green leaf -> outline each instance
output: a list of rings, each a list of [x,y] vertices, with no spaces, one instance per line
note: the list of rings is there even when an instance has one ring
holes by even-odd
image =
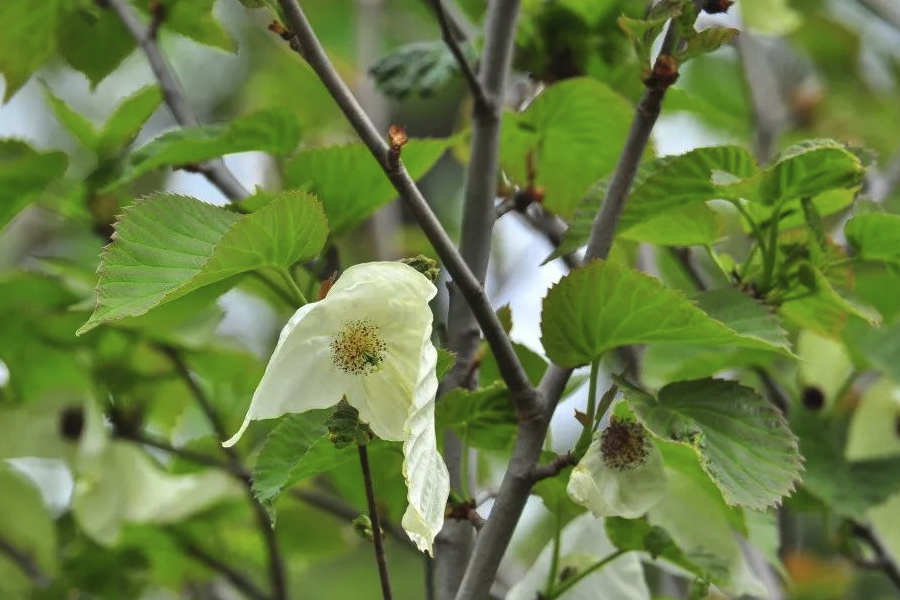
[[[73,138],[79,142],[85,147],[90,149],[95,146],[97,139],[97,133],[93,123],[87,118],[69,107],[63,100],[52,93],[49,88],[45,86],[45,96],[52,111],[62,126],[71,134]]]
[[[401,99],[409,95],[428,97],[445,86],[451,79],[459,74],[458,63],[442,40],[432,42],[417,42],[401,46],[377,61],[369,70],[378,88],[389,97]],[[469,43],[462,47],[469,56],[470,63],[474,64],[474,49]]]
[[[878,328],[874,328],[860,319],[851,319],[844,331],[844,336],[849,348],[853,350],[861,366],[869,367],[896,381],[900,381],[900,363],[897,359],[900,354],[900,322]]]
[[[841,516],[857,519],[864,519],[867,510],[882,503],[895,493],[900,492],[900,455],[872,458],[851,461],[844,458],[842,446],[828,435],[829,424],[817,414],[798,406],[792,415],[791,423],[800,440],[800,448],[805,461],[805,469],[802,482],[805,488]]]
[[[693,204],[665,212],[657,217],[640,223],[620,233],[622,239],[653,244],[660,246],[691,246],[696,245],[707,246],[712,244],[719,236],[719,223],[715,212],[704,204]]]
[[[43,192],[48,185],[63,176],[68,164],[66,155],[60,152],[38,152],[25,143],[17,140],[0,140],[0,229],[6,225],[19,211]]]
[[[136,47],[136,43],[114,11],[96,6],[87,5],[80,8],[63,21],[55,34],[59,52],[68,64],[85,75],[93,88],[108,75],[113,72]]]
[[[649,66],[653,44],[656,39],[661,33],[668,19],[681,14],[682,0],[663,0],[652,7],[647,20],[634,19],[623,16],[619,17],[617,24],[630,40],[643,66]]]
[[[285,171],[286,187],[315,193],[322,201],[333,236],[346,231],[366,220],[375,210],[396,198],[396,191],[376,160],[362,143],[326,147],[300,152],[286,164]],[[421,178],[437,161],[447,148],[454,142],[454,138],[410,140],[403,148],[402,157],[403,163],[413,179]]]
[[[827,323],[824,329],[816,323],[824,315],[836,313],[840,317],[844,317],[849,314],[860,317],[873,326],[879,326],[882,320],[880,313],[875,309],[854,297],[848,292],[837,287],[817,268],[808,263],[801,263],[804,270],[811,278],[811,285],[807,286],[814,292],[813,296],[795,301],[787,302],[781,308],[782,313],[805,327],[811,328],[824,333],[836,333],[836,330],[828,330]],[[841,318],[838,328],[844,324]]]
[[[501,166],[514,182],[524,187],[528,185],[529,163],[534,165],[534,186],[544,188],[543,206],[564,218],[570,217],[591,185],[612,172],[624,143],[633,111],[628,102],[604,84],[594,79],[575,78],[553,85],[537,97],[525,111],[519,114],[505,113],[501,127]]]
[[[604,522],[607,534],[611,542],[620,550],[635,551],[645,551],[654,559],[661,558],[699,577],[710,581],[719,579],[725,568],[720,565],[711,574],[687,557],[664,528],[652,525],[643,519],[627,519],[620,517],[607,517]]]
[[[253,491],[260,502],[271,509],[284,491],[289,489],[304,479],[329,470],[357,458],[356,446],[337,449],[329,439],[324,423],[328,411],[319,410],[285,416],[268,436],[261,450],[252,471]]]
[[[699,454],[703,467],[719,488],[728,504],[760,509],[773,505],[792,490],[801,470],[801,461],[796,440],[781,413],[753,390],[731,381],[707,379],[673,383],[665,386],[655,397],[632,386],[624,393],[634,411],[649,429],[661,437],[689,445]]]
[[[756,162],[745,149],[735,146],[697,148],[683,155],[663,157],[641,166],[636,177],[617,230],[622,238],[662,245],[707,245],[718,237],[718,225],[714,213],[702,203],[721,197],[718,187],[713,181],[713,173],[720,177],[726,173],[736,177],[749,177],[757,172]],[[587,243],[592,225],[606,194],[606,181],[590,189],[580,202],[559,247],[551,256],[556,257],[570,252]]]
[[[327,227],[320,203],[308,195],[293,192],[277,194],[267,206],[249,215],[242,216],[191,198],[170,194],[161,194],[140,199],[130,206],[117,222],[114,242],[105,249],[100,263],[96,305],[93,315],[76,333],[83,334],[100,324],[146,313],[151,309],[202,287],[242,273],[266,267],[284,268],[317,255],[323,246],[327,235]]]
[[[453,367],[456,361],[456,354],[443,348],[438,348],[438,352],[436,369],[436,373],[439,381],[441,381],[449,372]]]
[[[234,153],[250,151],[266,151],[280,156],[294,151],[300,136],[300,131],[294,114],[286,109],[269,109],[246,115],[225,124],[208,125],[174,130],[164,134],[131,153],[128,167],[122,177],[108,188],[117,187],[159,167],[189,165]]]
[[[472,391],[457,388],[444,395],[437,405],[435,418],[440,428],[450,428],[467,444],[486,450],[503,450],[511,447],[517,428],[517,419],[506,389],[500,382]]]
[[[52,520],[45,508],[40,492],[25,476],[14,470],[7,464],[0,462],[0,487],[3,491],[3,509],[0,513],[0,538],[13,549],[29,559],[45,577],[52,577],[56,571],[56,531]],[[0,556],[0,589],[17,597],[17,592],[26,592],[34,585],[18,564],[10,559],[5,551]]]
[[[229,34],[213,16],[213,7],[216,0],[193,0],[186,2],[182,0],[160,0],[163,12],[162,26],[166,29],[183,35],[201,44],[212,46],[231,52],[235,51],[237,47],[235,42]]]
[[[767,339],[770,335],[747,329],[750,334],[738,332],[707,315],[678,291],[665,288],[656,278],[604,261],[597,260],[568,274],[552,287],[543,303],[541,330],[544,347],[551,360],[558,365],[572,367],[583,365],[598,359],[611,349],[622,345],[656,343],[700,344],[759,348],[786,352],[783,343],[774,344]]]
[[[797,198],[812,197],[832,189],[849,188],[860,184],[865,172],[865,168],[859,158],[842,144],[831,140],[808,140],[792,146],[779,155],[771,166],[767,167],[759,174],[757,196],[751,199],[770,205]]]
[[[719,27],[711,27],[702,31],[695,31],[692,26],[691,32],[692,34],[688,36],[683,47],[676,52],[675,56],[679,63],[682,64],[695,57],[712,52],[729,42],[740,33],[738,29]]]
[[[741,14],[745,23],[749,28],[774,36],[786,36],[803,24],[803,19],[800,13],[791,8],[788,0],[758,0],[742,6]]]
[[[734,146],[701,147],[682,155],[658,159],[650,168],[651,172],[640,184],[636,185],[625,206],[619,225],[621,231],[625,231],[641,222],[660,217],[673,209],[722,197],[719,187],[714,181],[714,176],[718,180],[728,177],[746,178],[757,174],[756,164],[751,154],[741,147]]]
[[[38,2],[31,0],[3,0],[0,4],[0,23],[4,23],[4,31],[0,39],[0,70],[5,80],[4,102],[8,101],[27,81],[54,51],[55,43],[53,36],[58,24],[64,21],[72,0],[49,0]]]
[[[154,113],[162,101],[162,94],[157,86],[151,85],[139,89],[123,101],[114,111],[105,124],[99,135],[97,150],[99,154],[107,154],[131,143],[145,123]]]
[[[900,265],[900,220],[900,216],[892,214],[870,213],[855,215],[845,226],[844,231],[847,240],[861,258],[888,263],[895,265]]]
[[[783,328],[779,319],[764,305],[735,288],[725,288],[703,292],[696,297],[697,306],[709,316],[723,323],[738,334],[762,341],[787,353],[791,351],[787,333]]]

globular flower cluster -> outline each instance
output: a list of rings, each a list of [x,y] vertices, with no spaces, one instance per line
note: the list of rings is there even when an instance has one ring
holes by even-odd
[[[644,465],[648,459],[651,449],[651,445],[643,425],[635,421],[631,421],[612,416],[609,425],[602,433],[600,448],[604,463],[610,468],[619,471],[631,470]]]

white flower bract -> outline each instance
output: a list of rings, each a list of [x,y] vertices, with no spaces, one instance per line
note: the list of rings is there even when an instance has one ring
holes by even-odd
[[[427,304],[437,292],[433,284],[414,268],[399,262],[376,262],[351,266],[339,277],[324,299],[301,307],[285,325],[240,430],[222,445],[231,446],[242,436],[250,421],[330,407],[344,398],[359,411],[360,416],[381,439],[403,442],[403,473],[407,483],[409,505],[400,523],[420,550],[431,553],[433,540],[442,527],[449,488],[447,469],[437,449],[434,421],[434,401],[438,383],[436,373],[437,352],[431,341],[432,314]]]

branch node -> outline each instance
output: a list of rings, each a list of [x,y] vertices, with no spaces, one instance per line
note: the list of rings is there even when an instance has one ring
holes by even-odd
[[[397,125],[391,125],[388,131],[388,139],[389,147],[387,155],[387,165],[391,172],[397,172],[400,168],[400,157],[403,146],[409,141],[404,127]]]
[[[549,478],[554,477],[568,467],[576,465],[578,461],[574,454],[570,452],[566,452],[557,456],[548,463],[544,464],[534,464],[530,471],[530,478],[533,483]]]

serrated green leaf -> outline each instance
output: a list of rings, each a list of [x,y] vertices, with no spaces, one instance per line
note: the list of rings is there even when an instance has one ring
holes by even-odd
[[[571,217],[583,196],[593,184],[612,172],[626,137],[633,110],[628,102],[604,84],[594,79],[575,78],[550,86],[521,114],[506,113],[502,120],[500,160],[502,167],[513,181],[523,187],[528,185],[529,161],[534,165],[534,186],[544,188],[543,206],[564,218]]]
[[[170,194],[162,194],[141,199],[129,207],[117,223],[114,242],[106,248],[101,258],[96,306],[93,315],[78,331],[80,335],[103,323],[143,314],[153,308],[202,287],[245,272],[267,267],[284,268],[317,255],[325,243],[327,232],[326,221],[319,202],[306,194],[292,192],[278,194],[267,206],[249,215],[242,216],[191,198]]]
[[[329,470],[358,457],[356,447],[338,449],[330,441],[324,423],[328,411],[319,410],[285,416],[268,436],[261,450],[252,471],[253,491],[260,502],[271,508],[283,492],[289,489],[304,479]]]
[[[801,263],[811,280],[812,296],[794,301],[786,302],[781,308],[781,313],[801,325],[826,334],[833,334],[838,332],[848,314],[857,316],[865,320],[872,326],[879,326],[882,319],[880,313],[874,308],[854,297],[847,291],[837,287],[817,268],[808,263]],[[823,316],[833,315],[831,319],[824,320]]]
[[[468,444],[486,450],[504,450],[510,447],[515,436],[517,427],[517,419],[506,389],[502,384],[496,383],[487,387],[471,391],[460,388],[455,389],[443,396],[436,409],[436,422],[439,428],[450,428]]]
[[[787,149],[777,157],[772,165],[765,168],[758,177],[758,195],[754,198],[747,198],[771,205],[796,198],[811,197],[833,189],[849,188],[860,184],[865,172],[865,168],[859,158],[844,145],[832,140],[808,140],[797,144]]]
[[[762,509],[775,504],[792,490],[801,470],[801,460],[796,440],[782,414],[753,390],[732,381],[706,379],[668,384],[654,396],[633,387],[626,390],[625,395],[631,407],[649,429],[661,437],[690,445],[701,457],[702,466],[719,488],[728,504]]]
[[[295,116],[290,110],[278,108],[260,111],[243,116],[225,124],[208,125],[174,130],[162,135],[131,153],[125,173],[106,189],[117,187],[159,167],[174,167],[194,164],[229,154],[250,151],[262,151],[280,155],[288,154],[296,148],[300,135],[300,130]]]
[[[847,240],[862,259],[878,261],[900,266],[900,222],[900,216],[892,214],[878,213],[865,213],[854,216],[845,226],[844,231]]]
[[[442,88],[454,77],[459,74],[458,63],[442,40],[432,42],[416,42],[402,46],[377,61],[370,69],[370,73],[374,77],[377,87],[388,96],[398,99],[402,99],[410,94],[421,97],[429,97]],[[469,44],[465,44],[462,50],[469,54],[470,61],[474,63],[474,48]]]
[[[805,469],[802,480],[804,487],[838,514],[847,518],[864,519],[867,510],[880,504],[900,490],[900,455],[882,457],[851,461],[844,457],[840,439],[832,439],[828,434],[828,423],[821,418],[821,413],[813,413],[802,407],[797,407],[791,418],[792,427],[800,439],[800,448],[805,461]]]
[[[597,260],[568,274],[552,287],[543,303],[541,330],[544,347],[551,360],[558,365],[572,367],[583,365],[598,359],[611,349],[622,345],[656,343],[679,343],[750,347],[786,352],[782,344],[774,344],[758,333],[751,335],[743,334],[708,316],[678,291],[665,288],[656,278],[604,261]]]
[[[325,147],[300,152],[285,165],[286,187],[315,193],[322,201],[333,236],[344,232],[364,221],[376,210],[396,197],[396,192],[377,161],[362,143]],[[419,179],[433,166],[448,147],[454,142],[454,138],[410,140],[402,149],[402,161],[413,179]]]
[[[739,30],[731,28],[717,27],[713,27],[700,31],[693,31],[693,35],[688,36],[683,47],[678,50],[674,55],[681,65],[691,59],[703,54],[711,53],[732,40],[735,36],[739,34]]]
[[[705,291],[694,298],[697,302],[697,306],[709,316],[723,323],[734,331],[742,335],[760,340],[787,353],[791,351],[787,334],[777,316],[771,312],[767,307],[735,288],[722,288],[724,289]]]
[[[142,87],[125,99],[114,111],[108,119],[99,135],[97,147],[98,153],[103,154],[109,153],[131,143],[137,134],[146,122],[154,113],[162,101],[162,93],[156,85]]]
[[[0,69],[5,81],[5,91],[3,102],[7,101],[18,91],[53,52],[55,47],[53,36],[58,24],[64,21],[71,7],[71,0],[49,0],[38,2],[31,0],[3,0],[0,4],[0,23],[4,23],[4,31],[0,39]]]
[[[60,98],[54,95],[49,88],[45,86],[45,96],[51,109],[59,122],[72,136],[75,140],[81,143],[85,147],[90,149],[95,146],[97,138],[97,133],[93,123],[89,119],[72,109]]]
[[[733,146],[716,146],[696,149],[682,155],[658,159],[646,179],[635,187],[626,204],[619,225],[622,232],[644,221],[655,218],[677,207],[721,198],[719,187],[713,180],[728,176],[740,178],[751,177],[757,173],[756,163],[751,154],[741,147]]]
[[[56,32],[56,37],[59,53],[68,64],[85,75],[93,88],[108,75],[113,72],[136,47],[136,43],[114,11],[97,6],[83,6],[63,20]]]
[[[67,167],[68,161],[66,155],[60,152],[39,152],[19,140],[0,140],[0,230],[4,227],[17,213],[40,194],[52,182],[62,177]]]

